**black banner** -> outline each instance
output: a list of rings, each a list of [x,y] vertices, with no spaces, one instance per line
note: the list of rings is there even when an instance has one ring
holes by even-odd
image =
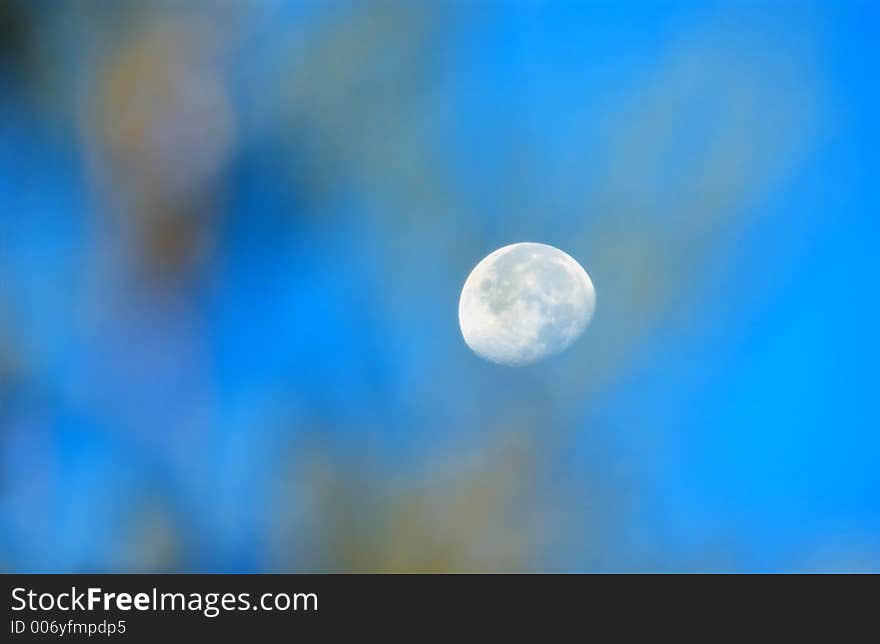
[[[7,610],[7,641],[84,639],[140,641],[201,641],[214,636],[226,641],[293,641],[305,635],[321,637],[400,634],[417,641],[441,631],[465,637],[475,625],[498,632],[530,627],[545,630],[572,629],[585,633],[611,628],[618,635],[676,622],[685,624],[717,614],[718,623],[729,624],[748,618],[784,615],[784,598],[814,583],[802,577],[779,577],[759,585],[726,576],[722,589],[717,582],[722,577],[692,576],[687,579],[656,576],[520,575],[5,575]],[[798,604],[799,620],[810,613],[809,602]]]

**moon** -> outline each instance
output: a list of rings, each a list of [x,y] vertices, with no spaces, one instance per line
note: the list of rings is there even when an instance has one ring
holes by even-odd
[[[593,316],[595,308],[595,291],[590,277],[577,261],[561,250],[545,244],[525,242],[505,246],[491,253],[476,265],[469,275],[462,290],[459,303],[459,321],[464,341],[477,355],[492,362],[509,366],[524,366],[564,351],[581,335]]]

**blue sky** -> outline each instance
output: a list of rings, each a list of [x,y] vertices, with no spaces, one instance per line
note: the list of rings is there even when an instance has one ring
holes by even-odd
[[[177,525],[185,567],[196,570],[272,570],[279,505],[294,504],[279,485],[291,456],[315,437],[352,458],[375,457],[388,482],[429,470],[432,455],[478,441],[537,406],[539,422],[570,432],[558,455],[551,439],[540,448],[553,456],[552,483],[566,488],[565,523],[572,532],[535,555],[536,568],[789,570],[880,566],[880,432],[875,398],[878,357],[875,250],[878,205],[878,9],[869,3],[496,3],[432,14],[425,46],[409,52],[406,37],[367,51],[379,71],[370,86],[338,89],[330,62],[306,56],[334,11],[292,9],[249,18],[226,80],[238,123],[236,146],[207,206],[208,260],[166,291],[144,283],[118,203],[100,192],[84,107],[96,76],[94,43],[68,22],[46,21],[50,41],[82,72],[61,85],[64,99],[50,108],[11,76],[0,87],[0,335],[24,366],[0,388],[4,490],[0,503],[2,565],[17,570],[138,569],[156,544],[154,513]],[[555,244],[577,256],[591,274],[599,296],[596,321],[579,348],[531,372],[510,372],[477,363],[459,338],[455,317],[458,291],[472,265],[492,249],[523,239]],[[593,503],[612,505],[599,559],[582,538]],[[290,59],[313,62],[319,71],[301,78]],[[417,62],[383,59],[396,46]],[[596,503],[593,485],[609,497]]]

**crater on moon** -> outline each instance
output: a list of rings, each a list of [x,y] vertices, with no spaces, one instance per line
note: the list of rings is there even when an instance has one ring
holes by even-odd
[[[593,315],[595,307],[595,292],[589,276],[573,258],[555,247],[537,243],[518,243],[496,250],[481,261],[469,275],[462,290],[459,306],[459,322],[465,342],[478,355],[493,362],[514,366],[526,365],[564,350],[581,334]]]

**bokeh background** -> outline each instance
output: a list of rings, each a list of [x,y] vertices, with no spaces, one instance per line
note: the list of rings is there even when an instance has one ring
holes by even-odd
[[[880,149],[880,5],[873,2],[208,2],[36,2],[0,1],[0,569],[7,571],[880,571],[880,446],[877,255]],[[598,313],[584,337],[565,354],[530,368],[510,369],[482,362],[463,345],[457,323],[457,295],[471,267],[496,247],[527,239],[557,245],[583,263],[597,287]]]

